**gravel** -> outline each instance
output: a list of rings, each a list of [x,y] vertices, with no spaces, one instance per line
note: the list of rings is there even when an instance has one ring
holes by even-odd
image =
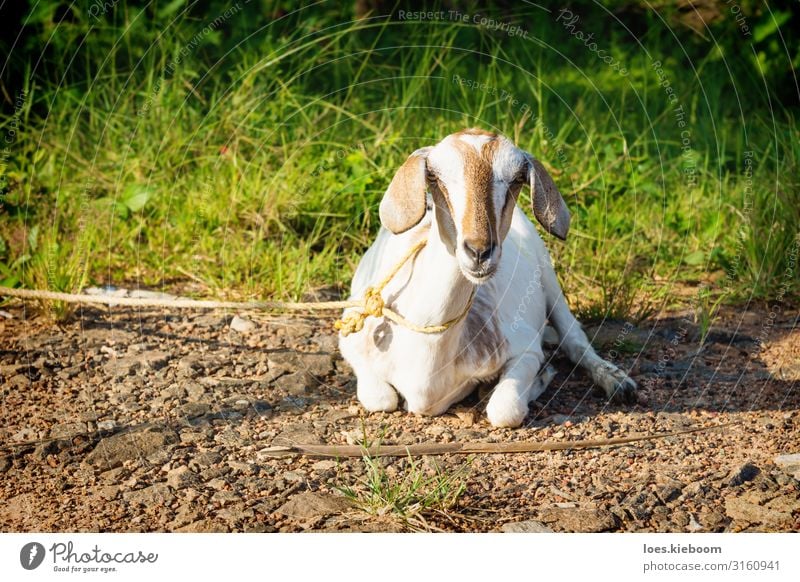
[[[560,532],[640,532],[800,531],[800,390],[800,331],[796,330],[797,310],[781,309],[763,334],[764,312],[724,308],[701,350],[685,313],[673,313],[631,329],[618,321],[586,328],[599,351],[630,372],[640,385],[640,404],[630,407],[609,403],[558,353],[550,361],[557,373],[547,392],[533,405],[523,429],[495,429],[487,423],[480,392],[438,418],[415,417],[402,411],[367,415],[357,402],[353,373],[339,355],[328,320],[265,317],[257,312],[235,315],[117,308],[83,308],[76,320],[57,327],[12,306],[0,320],[0,386],[4,417],[0,455],[0,524],[4,531],[397,531],[409,527],[400,520],[364,514],[341,495],[342,488],[364,489],[364,461],[275,456],[275,449],[291,443],[353,444],[371,440],[396,445],[422,442],[599,439],[733,422],[722,429],[604,449],[507,455],[448,456],[418,459],[415,466],[429,475],[465,471],[465,490],[453,508],[424,515],[426,524],[445,531]],[[410,468],[408,458],[380,460],[388,477],[399,482]],[[615,341],[625,329],[625,350]]]

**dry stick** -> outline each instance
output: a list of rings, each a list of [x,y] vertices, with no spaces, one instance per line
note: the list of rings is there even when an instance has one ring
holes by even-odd
[[[324,445],[306,444],[294,444],[290,446],[273,446],[261,452],[273,456],[306,455],[328,457],[358,457],[367,456],[376,457],[389,456],[393,457],[450,454],[503,454],[533,452],[571,450],[609,447],[638,442],[653,440],[723,428],[741,423],[739,420],[718,425],[692,428],[665,433],[594,440],[530,442],[526,441],[491,443],[468,442],[436,443],[427,443],[407,445],[373,445],[369,447],[357,446]]]

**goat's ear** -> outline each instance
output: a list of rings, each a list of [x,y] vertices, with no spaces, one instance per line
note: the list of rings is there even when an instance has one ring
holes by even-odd
[[[426,158],[430,148],[421,148],[413,153],[397,171],[388,188],[380,204],[379,213],[381,222],[385,228],[395,234],[399,234],[408,230],[418,224],[425,215],[426,207]]]
[[[570,219],[570,214],[562,196],[551,177],[540,162],[528,154],[528,178],[531,190],[532,208],[535,216],[542,226],[550,233],[565,241],[569,229]]]

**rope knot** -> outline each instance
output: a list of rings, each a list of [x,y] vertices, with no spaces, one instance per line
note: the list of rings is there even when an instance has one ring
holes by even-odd
[[[370,316],[379,317],[383,315],[384,303],[380,289],[373,287],[366,288],[364,299],[364,312],[365,316]]]
[[[366,318],[370,316],[379,317],[383,316],[383,310],[385,305],[379,288],[369,287],[365,292],[364,298],[362,301],[362,312],[352,312],[334,323],[334,328],[340,332],[342,336],[346,336],[352,333],[357,333],[363,329]]]

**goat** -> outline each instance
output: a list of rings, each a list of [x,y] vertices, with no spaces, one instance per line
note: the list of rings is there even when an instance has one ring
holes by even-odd
[[[360,298],[368,286],[385,276],[415,243],[426,237],[428,243],[413,260],[406,263],[382,291],[383,302],[415,325],[434,325],[457,320],[442,333],[423,334],[383,318],[369,317],[361,332],[339,337],[340,351],[357,375],[357,398],[368,411],[396,411],[401,395],[409,412],[437,416],[465,397],[480,383],[497,382],[485,410],[490,423],[499,427],[518,427],[527,415],[529,404],[543,393],[552,371],[541,369],[546,357],[541,346],[546,324],[552,324],[560,337],[560,347],[572,361],[587,371],[608,397],[633,403],[637,385],[623,371],[598,356],[565,302],[546,248],[536,229],[516,202],[523,184],[530,185],[533,213],[545,230],[563,240],[569,230],[570,214],[558,189],[541,163],[505,137],[474,128],[452,134],[434,146],[415,150],[398,170],[379,205],[382,228],[360,262],[352,279],[351,298]]]

